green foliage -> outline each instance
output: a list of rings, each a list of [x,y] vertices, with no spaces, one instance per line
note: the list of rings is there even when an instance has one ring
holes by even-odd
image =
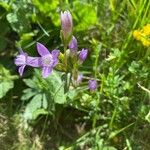
[[[35,70],[35,77],[34,75],[33,79],[24,79],[25,84],[30,88],[25,89],[23,92],[24,93],[21,98],[24,101],[30,100],[30,101],[27,105],[25,110],[25,114],[24,115],[26,119],[34,119],[38,117],[38,115],[45,114],[46,114],[49,112],[45,110],[48,110],[52,113],[55,108],[55,103],[58,104],[64,104],[66,101],[66,97],[64,91],[64,84],[61,79],[61,75],[59,72],[53,71],[53,73],[47,79],[43,79],[41,76],[40,72],[37,70]]]
[[[76,13],[73,14],[73,16],[75,20],[76,25],[75,27],[77,28],[75,28],[77,31],[89,29],[91,27],[93,26],[91,25],[96,25],[97,21],[96,11],[95,8],[94,8],[90,5],[86,3],[84,3],[81,1],[76,1],[73,3],[73,7],[77,8],[75,9]]]
[[[1,99],[6,95],[8,91],[14,87],[14,81],[13,80],[17,78],[17,77],[10,74],[10,71],[5,68],[1,65],[0,66],[0,99]]]
[[[33,12],[30,10],[30,5],[25,1],[19,1],[15,3],[14,2],[11,6],[11,9],[9,13],[7,15],[7,19],[11,26],[13,30],[17,32],[21,35],[24,33],[29,32],[31,27],[30,26],[29,17],[31,17],[31,15],[28,15]]]
[[[4,99],[0,104],[0,129],[6,128],[0,138],[5,143],[8,137],[12,139],[12,143],[8,140],[10,142],[2,145],[13,145],[12,149],[18,149],[13,144],[18,145],[19,149],[29,149],[32,145],[32,149],[50,149],[71,150],[77,149],[102,150],[128,149],[131,150],[150,149],[149,143],[150,139],[149,133],[150,127],[150,66],[150,47],[145,47],[140,43],[133,39],[132,32],[140,28],[149,23],[150,17],[150,1],[146,0],[137,1],[135,0],[71,0],[60,1],[51,0],[0,0],[0,99]],[[60,42],[60,12],[69,9],[73,17],[74,27],[73,35],[77,36],[79,51],[82,48],[87,48],[89,53],[87,59],[79,69],[80,72],[84,74],[84,78],[81,84],[75,88],[72,84],[68,86],[72,77],[58,71],[54,71],[48,78],[44,79],[41,76],[41,71],[35,69],[34,73],[26,67],[27,71],[23,77],[19,78],[15,75],[16,71],[13,60],[17,52],[17,47],[22,47],[24,51],[35,56],[36,51],[33,46],[38,41],[44,44],[50,49],[58,48],[63,54],[62,45]],[[96,79],[98,84],[97,90],[93,92],[88,90],[87,83],[91,77]],[[22,123],[16,124],[12,127],[16,129],[16,138],[9,136],[9,132],[13,132],[11,126],[8,131],[4,123],[11,122],[12,125],[19,120]],[[63,82],[66,77],[69,83]],[[20,116],[17,120],[14,116]],[[16,142],[17,136],[19,141]]]

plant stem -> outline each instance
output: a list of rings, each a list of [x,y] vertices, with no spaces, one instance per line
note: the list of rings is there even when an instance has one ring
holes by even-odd
[[[67,72],[67,47],[65,43],[64,46],[64,62],[66,69]]]

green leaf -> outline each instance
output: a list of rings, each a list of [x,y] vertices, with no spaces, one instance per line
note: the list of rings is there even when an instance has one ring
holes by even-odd
[[[8,70],[1,65],[0,66],[0,99],[6,95],[8,91],[14,87],[14,83],[13,80],[16,79],[16,76],[12,76],[9,71],[10,70]]]
[[[26,101],[24,100],[28,100],[32,97],[37,94],[37,91],[30,88],[26,89],[22,92],[25,94],[22,95],[21,100]]]
[[[52,96],[52,99],[53,97],[55,103],[62,104],[64,104],[66,101],[66,97],[64,91],[64,84],[61,79],[61,73],[54,71],[52,73],[48,78],[49,87],[50,91],[49,91]]]
[[[150,124],[150,110],[149,112],[145,117],[145,118]]]
[[[44,115],[48,114],[48,110],[47,112],[46,110],[41,108],[42,109],[38,109],[34,111],[32,115],[33,117],[33,119],[35,119],[40,115]]]
[[[30,26],[29,20],[29,16],[32,16],[29,14],[32,14],[29,6],[30,6],[30,3],[28,3],[25,1],[18,1],[17,3],[17,1],[13,3],[12,8],[11,10],[13,10],[9,13],[8,13],[6,17],[7,17],[7,19],[11,26],[14,31],[15,31],[20,35],[24,34],[22,33],[30,32],[31,27]]]
[[[0,99],[5,96],[8,91],[13,88],[14,85],[13,82],[9,81],[2,81],[4,82],[0,83]]]
[[[1,6],[8,11],[10,9],[9,0],[0,0],[0,6]]]
[[[43,102],[42,105],[44,109],[45,107],[45,110],[48,106],[48,104],[47,99],[45,94],[43,94]]]
[[[29,119],[33,119],[33,112],[40,108],[41,108],[42,104],[42,94],[37,94],[37,95],[33,97],[31,101],[27,104],[24,114],[24,117],[27,121]]]
[[[36,82],[34,80],[30,79],[24,79],[23,82],[24,80],[25,84],[31,88],[35,88],[36,90],[37,87]]]
[[[114,147],[110,146],[106,146],[101,149],[103,150],[118,150]]]

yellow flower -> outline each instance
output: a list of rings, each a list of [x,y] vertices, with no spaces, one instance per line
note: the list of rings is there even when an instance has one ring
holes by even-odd
[[[134,32],[133,30],[133,36],[136,40],[140,40],[141,38],[141,32],[139,30],[135,30]]]
[[[142,30],[144,35],[146,36],[150,35],[150,24],[148,24],[142,28],[144,29]]]
[[[150,32],[150,24],[145,25],[141,30],[137,29],[139,30],[134,30],[133,32],[133,36],[136,40],[141,41],[144,46],[149,47],[150,45],[150,38],[149,40]]]
[[[149,47],[150,45],[150,41],[144,38],[143,37],[142,41],[141,41],[144,46]]]

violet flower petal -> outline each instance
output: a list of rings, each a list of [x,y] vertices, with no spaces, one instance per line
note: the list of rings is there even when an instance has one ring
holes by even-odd
[[[88,86],[91,91],[92,91],[96,90],[97,86],[97,84],[96,80],[92,79],[88,81]]]
[[[73,54],[77,53],[78,45],[77,44],[77,40],[73,35],[71,42],[69,44],[69,48],[72,55],[75,55]]]
[[[23,53],[18,55],[16,56],[18,57],[16,57],[14,62],[16,66],[21,66],[26,64],[27,55]]]
[[[70,36],[72,32],[73,24],[72,17],[71,13],[67,10],[68,11],[61,12],[61,26],[64,36],[65,39],[69,37],[67,36]]]
[[[88,50],[86,49],[82,49],[79,55],[79,59],[81,62],[85,61],[86,57],[87,59]]]
[[[51,73],[52,72],[52,68],[50,67],[43,67],[42,70],[42,74],[43,78],[47,78]]]
[[[27,65],[34,67],[41,67],[41,63],[40,63],[41,61],[41,57],[32,57],[28,56],[27,59]]]
[[[79,63],[83,63],[87,57],[88,54],[88,50],[86,49],[82,49],[79,54]]]
[[[18,69],[18,71],[21,77],[23,75],[24,69],[26,65],[22,65],[24,66],[20,66]]]
[[[42,44],[38,42],[37,43],[37,47],[38,53],[42,56],[50,54],[49,50]]]
[[[51,53],[53,57],[53,58],[57,58],[59,56],[60,52],[59,50],[54,49]]]

